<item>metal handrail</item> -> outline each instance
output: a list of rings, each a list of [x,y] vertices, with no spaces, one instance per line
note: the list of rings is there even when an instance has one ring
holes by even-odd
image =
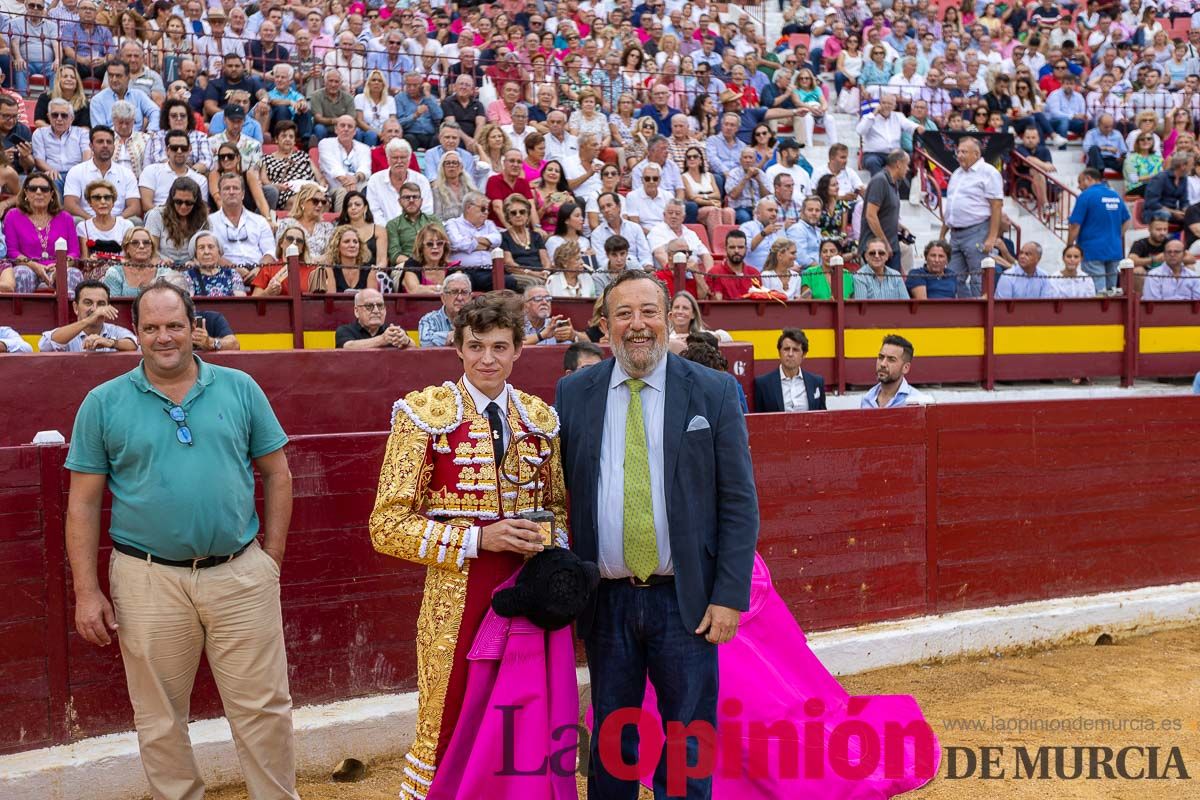
[[[1069,233],[1069,218],[1078,197],[1078,192],[1060,181],[1055,174],[1042,169],[1014,150],[1009,161],[1010,185],[1012,189],[1012,197],[1058,238],[1065,242]],[[1023,198],[1017,191],[1019,181],[1027,181],[1031,183],[1029,190],[1033,192],[1033,207],[1031,208],[1027,197]],[[1041,201],[1039,182],[1045,188],[1045,202]]]

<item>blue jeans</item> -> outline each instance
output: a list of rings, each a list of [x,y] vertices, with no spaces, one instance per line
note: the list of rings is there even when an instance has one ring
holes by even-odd
[[[740,225],[751,220],[753,217],[753,212],[752,208],[747,206],[735,208],[735,224]]]
[[[1067,117],[1050,117],[1049,121],[1052,129],[1057,135],[1065,137],[1070,133],[1082,135],[1084,131],[1084,122],[1078,119]]]
[[[868,152],[863,155],[863,166],[869,173],[871,177],[883,170],[886,164],[886,153],[874,153]]]
[[[52,61],[41,62],[29,61],[26,70],[15,72],[13,79],[15,83],[15,90],[20,94],[27,93],[29,85],[29,75],[34,74],[40,74],[46,77],[48,87],[53,87],[54,83],[56,63]]]
[[[1081,264],[1082,271],[1093,278],[1097,292],[1114,289],[1118,284],[1118,260],[1084,260]]]
[[[681,619],[674,583],[636,589],[626,581],[602,581],[597,593],[596,619],[585,642],[590,672],[595,731],[591,744],[591,768],[588,780],[588,797],[610,800],[637,800],[639,782],[619,780],[607,772],[598,754],[604,721],[614,712],[623,708],[641,709],[648,676],[657,694],[659,713],[663,720],[683,722],[706,721],[715,729],[718,688],[717,648],[687,628]],[[621,730],[620,749],[625,764],[637,762],[639,736],[636,727],[628,724]],[[711,797],[712,777],[688,779],[686,797],[692,800]],[[665,746],[654,775],[654,790],[657,800],[667,797]],[[688,765],[697,763],[698,745],[694,737],[687,741]]]

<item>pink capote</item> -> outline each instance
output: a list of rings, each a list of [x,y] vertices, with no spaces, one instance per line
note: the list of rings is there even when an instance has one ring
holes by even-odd
[[[819,800],[878,800],[916,789],[936,776],[940,755],[937,739],[912,696],[850,696],[807,647],[805,635],[772,585],[770,574],[760,555],[756,557],[752,578],[750,608],[742,617],[736,638],[719,647],[718,753],[712,793],[715,800],[777,800],[788,796]],[[848,741],[849,762],[842,761],[840,774],[835,770],[828,742],[833,731],[849,720],[845,733],[862,728],[862,722],[874,732],[882,750],[877,768],[866,776],[843,777],[859,763],[859,739],[852,735]],[[778,740],[751,741],[750,722],[772,723],[784,720],[792,722],[800,740],[799,774],[797,778],[779,776]],[[903,742],[902,768],[886,776],[882,751],[886,742],[885,723],[909,726],[926,734],[920,754],[911,737]],[[648,684],[640,730],[645,753],[661,752],[664,739],[653,688]],[[810,778],[806,771],[805,750],[811,735],[806,723],[818,723],[823,734],[821,769]],[[726,759],[724,742],[740,730],[739,758]],[[756,750],[767,754],[767,769],[751,766],[747,754]],[[821,701],[824,711],[809,707],[813,714],[805,713],[808,701]],[[644,768],[642,775],[652,774],[653,765]]]
[[[549,633],[523,618],[503,618],[489,608],[469,653],[466,691],[458,723],[427,795],[427,800],[575,800],[577,793],[574,773],[579,701],[571,627]],[[510,713],[510,724],[516,731],[510,746],[512,772],[538,772],[534,775],[499,775],[504,769],[504,716],[498,707],[518,706],[520,710]],[[560,775],[551,769],[537,769],[549,759],[564,764],[568,774]],[[516,573],[496,590],[514,585]],[[570,747],[572,752],[554,758]]]

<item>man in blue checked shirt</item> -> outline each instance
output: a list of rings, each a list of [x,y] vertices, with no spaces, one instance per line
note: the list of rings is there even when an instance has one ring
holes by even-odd
[[[129,65],[122,61],[116,61],[108,66],[108,77],[109,87],[94,94],[90,106],[90,121],[92,125],[112,126],[112,105],[121,99],[133,106],[135,126],[140,131],[155,130],[159,128],[160,109],[143,91],[129,87]]]
[[[441,347],[450,345],[453,332],[453,320],[470,299],[472,291],[470,278],[463,272],[453,272],[444,279],[441,291],[442,307],[423,315],[418,324],[419,347]]]

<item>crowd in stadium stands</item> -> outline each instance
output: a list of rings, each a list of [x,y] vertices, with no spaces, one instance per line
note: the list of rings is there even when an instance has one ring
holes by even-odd
[[[784,37],[769,43],[746,8],[703,0],[506,0],[490,4],[395,0],[237,3],[233,0],[0,0],[0,215],[0,292],[46,292],[65,279],[79,320],[42,338],[48,348],[121,349],[94,281],[118,297],[175,272],[197,296],[281,295],[295,276],[303,292],[365,292],[337,342],[349,347],[376,337],[396,348],[411,345],[377,307],[378,291],[440,296],[444,304],[421,329],[420,345],[443,337],[462,290],[491,289],[493,250],[503,251],[506,288],[525,293],[531,338],[555,343],[587,339],[548,311],[550,297],[594,298],[622,268],[649,268],[689,299],[830,299],[837,263],[846,265],[843,297],[861,299],[979,297],[984,258],[993,257],[997,298],[1084,297],[1115,290],[1120,260],[1133,258],[1141,292],[1156,299],[1200,299],[1194,264],[1200,245],[1200,14],[1192,0],[1091,0],[1085,3],[783,0]],[[914,167],[916,133],[1014,134],[1012,172],[972,136],[956,139],[958,165],[944,183],[942,236],[917,254],[900,219]],[[1061,149],[1078,139],[1085,163],[1063,253],[1013,245],[1001,198],[1023,192],[1049,215],[1059,193],[1051,148]],[[837,134],[834,113],[855,115],[860,147],[860,172]],[[828,165],[815,170],[803,150],[828,147]],[[1148,224],[1151,235],[1126,251],[1126,232]],[[65,243],[67,274],[56,276],[55,255]],[[676,258],[686,265],[686,285],[674,286]],[[290,276],[285,257],[300,253],[300,275]]]

